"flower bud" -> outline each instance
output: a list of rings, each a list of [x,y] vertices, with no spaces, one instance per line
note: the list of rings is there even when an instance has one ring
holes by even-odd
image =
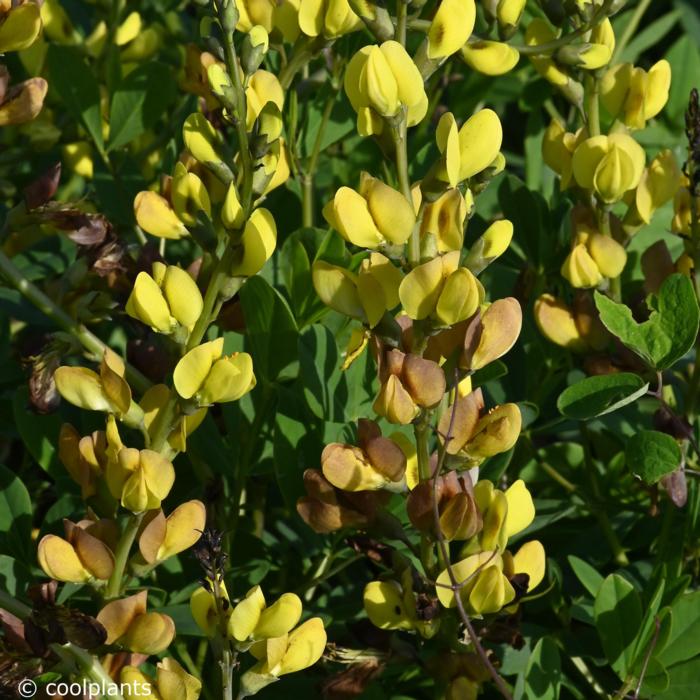
[[[107,581],[114,571],[114,556],[111,549],[100,539],[88,531],[87,525],[75,524],[68,520],[64,520],[66,539],[53,535],[46,535],[39,542],[37,556],[39,564],[45,573],[53,579],[66,582],[83,583],[93,579]]]
[[[117,644],[132,652],[150,655],[162,652],[169,646],[175,634],[175,626],[172,618],[164,614],[146,611],[147,591],[142,591],[132,596],[113,601],[104,606],[97,616],[97,621],[101,623],[107,631],[107,644]]]
[[[609,47],[603,44],[585,42],[580,44],[569,44],[559,49],[556,54],[557,60],[564,64],[589,70],[596,70],[608,64],[611,58],[611,51]]]
[[[297,500],[297,511],[304,521],[316,532],[325,533],[336,531],[344,527],[366,527],[374,518],[384,499],[389,497],[388,492],[345,492],[338,490],[328,482],[320,471],[308,469],[304,473],[304,485],[308,495]]]
[[[267,29],[260,25],[255,25],[249,31],[244,39],[241,51],[241,64],[245,73],[249,75],[253,74],[260,66],[269,47],[269,38]]]
[[[358,30],[362,25],[361,21],[347,0],[300,0],[298,16],[299,27],[304,34],[310,37],[323,36],[328,39],[334,39],[345,34]]]
[[[406,458],[400,447],[388,438],[383,437],[374,423],[367,421],[374,428],[373,435],[360,440],[360,447],[337,443],[331,443],[324,448],[321,458],[323,474],[332,485],[342,490],[354,492],[379,489],[403,482],[406,466]]]
[[[0,54],[26,49],[34,43],[40,33],[42,26],[39,4],[34,2],[25,2],[20,4],[4,3],[0,10]]]
[[[519,52],[508,44],[494,41],[479,39],[465,44],[461,50],[461,55],[466,64],[471,68],[485,75],[492,76],[502,75],[513,69],[518,63],[520,56]]]
[[[578,145],[573,155],[572,164],[574,176],[579,186],[595,191],[605,203],[611,203],[621,199],[624,194],[638,185],[643,173],[645,161],[645,153],[641,146],[627,134],[615,133],[608,136],[601,135],[589,138]]]
[[[0,105],[0,127],[14,125],[20,125],[35,119],[41,111],[48,88],[48,83],[42,78],[36,77],[23,82],[13,87],[4,95]],[[0,25],[0,34],[3,29]]]
[[[187,229],[177,216],[165,198],[152,191],[143,191],[136,195],[134,202],[134,210],[137,223],[144,231],[159,238],[174,239],[179,239],[188,235]]]
[[[571,285],[577,288],[590,288],[598,286],[603,281],[603,275],[590,254],[585,244],[579,242],[571,251],[563,263],[561,269],[561,273]]]
[[[609,278],[615,278],[619,276],[624,268],[627,259],[627,255],[623,246],[610,236],[602,234],[598,232],[593,232],[586,238],[586,245],[591,257],[595,262],[602,275]]]
[[[395,41],[391,40],[379,45],[365,46],[353,56],[345,72],[344,87],[352,106],[358,114],[358,131],[364,136],[382,132],[383,126],[381,117],[394,117],[402,105],[407,108],[407,125],[412,126],[421,121],[426,114],[428,102],[420,72],[402,45]]]
[[[446,58],[455,53],[464,45],[469,38],[473,30],[476,17],[476,8],[474,0],[442,0],[431,22],[427,37],[428,44],[427,51],[428,58],[432,60]]]
[[[452,565],[452,572],[457,581],[463,584],[459,591],[460,596],[465,607],[472,613],[476,612],[469,602],[469,596],[483,571],[489,568],[501,569],[502,565],[501,555],[492,551],[484,551],[470,556]],[[441,604],[447,608],[456,607],[455,592],[450,589],[451,581],[448,571],[444,570],[437,578],[437,582],[444,585],[436,586],[436,595]],[[482,596],[478,595],[475,601],[480,600]]]
[[[235,183],[230,182],[221,211],[221,218],[224,225],[227,229],[238,229],[244,224],[244,212],[240,201]]]
[[[583,352],[587,349],[587,345],[578,328],[573,314],[570,308],[562,301],[549,294],[543,294],[536,300],[534,308],[534,317],[539,330],[547,339],[556,344],[576,352]]]

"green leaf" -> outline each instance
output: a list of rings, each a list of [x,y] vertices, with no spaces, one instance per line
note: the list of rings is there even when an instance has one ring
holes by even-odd
[[[696,700],[700,695],[700,656],[684,663],[678,664],[668,669],[669,681],[668,688],[662,693],[653,695],[654,700]]]
[[[4,554],[0,554],[0,590],[4,591],[15,597],[19,596],[23,596],[32,579],[29,569],[25,564],[11,557]]]
[[[279,378],[283,372],[288,375],[296,371],[298,329],[293,316],[285,299],[261,277],[257,276],[249,279],[241,289],[240,294],[246,325],[246,336],[250,343],[256,375],[272,382]]]
[[[611,574],[604,580],[596,597],[594,605],[595,622],[604,651],[613,668],[621,679],[626,679],[632,667],[637,634],[642,620],[642,610],[639,596],[631,584],[618,574]]]
[[[660,290],[649,319],[640,324],[635,321],[629,308],[623,304],[617,303],[596,291],[595,298],[601,321],[612,334],[619,338],[622,343],[642,357],[652,368],[663,369],[670,367],[690,350],[696,339],[700,322],[700,309],[690,280],[683,274],[673,274],[666,279]]]
[[[40,466],[53,477],[60,479],[66,477],[66,472],[59,461],[56,447],[60,430],[61,420],[58,414],[38,415],[28,411],[29,399],[27,387],[23,387],[14,392],[12,404],[15,426],[27,450]]]
[[[670,62],[673,79],[671,83],[668,101],[664,109],[664,114],[674,122],[680,122],[687,107],[690,90],[696,85],[697,77],[700,72],[700,49],[689,35],[685,34],[673,45],[666,55],[666,59]]]
[[[669,637],[663,650],[657,658],[667,667],[686,660],[700,654],[700,591],[696,591],[678,599],[672,606],[672,622]]]
[[[587,591],[595,598],[597,595],[604,580],[603,576],[594,568],[589,564],[583,560],[573,555],[569,555],[567,559],[575,575]]]
[[[50,70],[49,88],[60,97],[69,113],[85,127],[100,150],[103,148],[102,125],[100,106],[100,95],[98,83],[92,71],[76,48],[54,44],[49,44],[46,64]]]
[[[625,451],[626,461],[631,470],[647,484],[653,484],[657,482],[665,475],[672,472],[680,465],[682,457],[680,448],[676,440],[667,434],[652,430],[644,430],[635,434],[628,440]]]
[[[31,531],[32,509],[29,493],[20,478],[4,466],[0,466],[0,554],[6,554],[27,563],[33,558],[30,553],[32,549]]]
[[[658,43],[675,25],[682,16],[681,11],[677,9],[666,13],[637,33],[618,58],[618,62],[623,63],[627,62],[634,63],[642,52]]]
[[[172,69],[164,64],[153,61],[141,65],[127,75],[117,87],[112,98],[110,113],[110,126],[108,150],[112,150],[127,144],[155,125],[175,96],[176,86]]]
[[[525,699],[530,700],[556,700],[559,696],[561,681],[561,662],[558,646],[549,638],[545,637],[538,641],[529,658],[525,673]]]
[[[649,384],[643,381],[638,375],[630,373],[612,374],[588,377],[565,389],[559,397],[557,403],[558,410],[565,416],[579,420],[585,420],[610,413],[636,400],[647,392]]]

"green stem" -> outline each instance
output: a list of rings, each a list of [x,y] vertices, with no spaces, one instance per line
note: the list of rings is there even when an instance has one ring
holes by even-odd
[[[122,582],[124,573],[131,549],[144,516],[144,513],[130,515],[125,528],[118,543],[115,554],[115,560],[113,573],[108,582],[105,594],[106,599],[113,599],[118,597],[121,592]]]
[[[99,684],[105,691],[104,697],[115,698],[115,700],[123,700],[119,685],[113,681],[100,662],[98,658],[74,644],[69,642],[65,644],[52,644],[51,649],[64,661],[76,665],[82,677]]]
[[[392,128],[392,132],[395,149],[395,161],[397,174],[400,190],[409,203],[413,206],[408,168],[407,135],[406,118],[404,113],[397,125]],[[420,227],[416,226],[412,232],[408,242],[407,251],[407,257],[410,265],[414,267],[420,263]]]
[[[318,42],[308,37],[301,37],[296,44],[289,60],[279,73],[278,77],[282,87],[285,91],[290,87],[293,80],[297,73],[310,62],[314,55],[322,46],[317,46]]]
[[[60,328],[77,339],[85,349],[97,359],[102,357],[108,346],[84,326],[71,317],[35,285],[27,279],[4,252],[0,250],[0,274],[31,303]],[[151,382],[133,366],[126,364],[126,379],[138,392],[143,393],[151,386]]]
[[[586,113],[588,125],[589,136],[591,137],[600,135],[600,121],[599,98],[599,82],[595,77],[589,76],[586,81]]]
[[[426,414],[417,421],[414,425],[414,433],[416,444],[418,467],[419,480],[424,481],[431,478],[430,468],[429,459],[430,461],[428,438],[429,414]]]
[[[302,202],[302,226],[306,228],[314,227],[314,184],[313,175],[304,172],[301,176]]]
[[[396,40],[404,46],[406,45],[407,23],[407,2],[404,0],[397,0],[396,34]]]

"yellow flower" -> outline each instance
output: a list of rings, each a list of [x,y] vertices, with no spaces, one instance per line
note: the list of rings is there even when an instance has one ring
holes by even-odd
[[[211,206],[209,194],[203,182],[196,174],[189,172],[183,162],[178,162],[175,167],[171,184],[171,200],[175,214],[185,225],[190,226],[197,224],[197,217],[200,212],[204,213],[207,218],[211,218]]]
[[[175,477],[174,469],[171,462],[157,452],[150,450],[140,450],[133,448],[124,448],[119,451],[116,461],[108,463],[104,473],[111,495],[120,501],[123,507],[135,513],[158,508],[171,490]]]
[[[476,16],[476,8],[474,0],[442,0],[431,22],[427,37],[428,42],[427,55],[429,59],[443,59],[457,52],[466,42],[470,36],[474,27]]]
[[[37,556],[39,564],[45,573],[53,579],[66,582],[83,583],[93,579],[107,581],[112,574],[114,567],[114,556],[110,548],[100,539],[90,532],[89,522],[76,524],[68,520],[64,520],[66,539],[53,535],[46,535],[39,541]]]
[[[42,24],[39,4],[32,2],[17,3],[3,2],[0,6],[0,54],[25,49],[32,45],[37,38],[41,30]]]
[[[563,263],[561,269],[561,273],[575,288],[590,288],[598,286],[603,281],[603,275],[593,259],[584,243],[577,243],[569,254]]]
[[[621,133],[614,133],[607,136],[601,135],[588,138],[579,144],[573,154],[572,165],[574,177],[580,187],[595,191],[604,202],[611,203],[620,200],[625,193],[638,185],[643,173],[645,162],[645,154],[643,148],[629,135]]]
[[[420,72],[402,45],[395,41],[391,40],[379,45],[365,46],[353,56],[345,72],[344,83],[345,90],[352,105],[358,115],[358,131],[364,136],[381,133],[383,129],[383,118],[395,117],[403,105],[407,110],[407,125],[412,126],[420,122],[427,112],[428,102]]]
[[[300,0],[298,14],[298,21],[299,27],[304,34],[310,37],[315,37],[321,35],[328,39],[334,39],[342,35],[358,30],[363,26],[361,20],[351,8],[347,0]]]
[[[158,510],[146,523],[142,530],[138,541],[140,553],[148,564],[155,564],[163,561],[193,546],[199,539],[206,524],[206,510],[203,503],[197,500],[193,500],[184,503],[179,506],[166,518],[162,510]]]
[[[139,700],[144,697],[149,697],[155,700],[198,700],[201,690],[201,682],[196,677],[189,674],[172,658],[168,657],[160,661],[156,667],[156,675],[155,679],[142,672],[134,666],[124,666],[120,672],[119,679],[124,700]]]
[[[254,210],[245,225],[241,241],[240,258],[233,264],[230,274],[234,276],[252,276],[258,273],[275,250],[277,238],[277,230],[275,221],[270,211],[264,208],[259,208]]]
[[[245,92],[247,105],[246,126],[248,131],[252,130],[256,120],[262,112],[264,107],[270,102],[277,106],[281,112],[284,105],[284,93],[281,85],[276,75],[266,70],[258,69],[250,78]]]
[[[681,180],[681,173],[673,153],[670,149],[666,149],[657,155],[644,171],[641,178],[635,194],[635,202],[636,210],[643,222],[650,223],[654,211],[673,198],[679,188]]]
[[[499,0],[496,11],[496,17],[501,29],[506,35],[510,35],[518,24],[522,15],[527,0]]]
[[[359,192],[344,186],[337,191],[332,201],[325,206],[323,213],[329,224],[334,228],[348,241],[360,247],[375,248],[388,241],[394,244],[403,244],[411,235],[416,219],[412,206],[402,194],[367,173],[362,172]]]
[[[236,29],[242,32],[250,32],[254,26],[259,25],[263,27],[268,33],[272,30],[273,24],[273,16],[276,4],[273,0],[238,0],[235,4],[239,17]]]
[[[493,163],[499,154],[502,142],[502,129],[500,121],[496,113],[489,109],[484,109],[471,116],[459,130],[454,116],[451,112],[444,113],[438,124],[436,135],[438,148],[443,158],[438,174],[440,179],[455,187],[461,182],[483,171]]]
[[[187,117],[183,125],[183,138],[185,145],[194,158],[204,165],[217,164],[221,162],[221,158],[217,150],[219,140],[219,136],[212,125],[202,113],[193,113]]]
[[[235,353],[230,356],[223,356],[223,337],[201,344],[184,355],[175,368],[173,377],[175,388],[180,396],[185,399],[194,399],[199,406],[238,400],[255,386],[256,381],[254,376],[251,356],[246,353]]]
[[[188,235],[188,231],[181,220],[177,216],[166,199],[155,192],[149,191],[143,191],[136,195],[134,202],[134,210],[137,223],[144,231],[159,238],[174,239],[179,239]]]
[[[405,312],[413,319],[419,320],[432,316],[440,325],[451,325],[467,318],[473,314],[478,307],[482,291],[481,286],[475,276],[465,268],[459,268],[459,251],[454,251],[437,257],[416,267],[404,277],[399,288],[399,297]]]
[[[398,303],[398,291],[402,276],[401,272],[394,266],[388,258],[380,253],[373,252],[363,261],[357,274],[321,260],[314,262],[312,269],[312,279],[315,291],[324,303],[338,312],[359,320],[371,328],[375,327],[386,311],[393,309]]]
[[[579,144],[586,138],[587,134],[583,128],[574,133],[566,132],[562,124],[553,118],[544,134],[542,149],[544,162],[560,176],[560,188],[563,190],[569,187],[573,180],[573,170],[572,166],[573,154]]]
[[[485,75],[494,76],[505,74],[514,68],[518,63],[520,56],[519,52],[508,44],[499,42],[479,39],[474,41],[470,41],[461,48],[461,56],[469,67]]]
[[[228,622],[227,634],[239,643],[249,640],[259,640],[280,637],[290,632],[298,622],[302,613],[302,602],[295,593],[285,593],[272,605],[268,607],[260,586],[256,586],[249,590],[245,598],[232,609]]]
[[[601,100],[606,109],[612,116],[620,119],[629,127],[635,129],[644,128],[646,121],[657,115],[663,108],[668,100],[671,77],[671,68],[669,62],[663,59],[653,65],[648,72],[629,63],[620,64],[608,70],[601,81]]]
[[[54,374],[57,389],[63,398],[72,404],[86,410],[103,411],[117,415],[120,419],[138,423],[143,413],[132,400],[130,387],[124,378],[125,368],[123,360],[112,351],[106,348],[100,367],[99,374],[87,368],[63,366],[59,367]]]
[[[169,334],[175,331],[179,325],[191,331],[202,311],[203,300],[196,283],[187,272],[176,266],[167,266],[157,261],[153,266],[153,277],[145,272],[139,272],[126,305],[127,314],[149,325],[154,331]]]
[[[107,644],[116,644],[129,651],[150,655],[162,652],[169,646],[175,634],[175,626],[173,620],[167,615],[155,612],[147,613],[147,591],[144,590],[134,595],[121,599],[113,601],[104,606],[97,616],[97,621],[101,623],[107,632]]]
[[[413,629],[414,625],[404,604],[404,593],[397,581],[372,581],[366,585],[363,595],[363,602],[365,611],[371,622],[378,628],[390,630],[396,629],[409,630]]]
[[[547,339],[556,344],[577,352],[583,351],[588,347],[577,325],[575,317],[571,309],[562,301],[549,294],[543,294],[536,300],[534,308],[534,317],[539,330]]]
[[[421,223],[421,236],[432,235],[436,237],[438,252],[444,253],[461,249],[464,241],[464,229],[468,213],[473,207],[473,197],[468,189],[466,199],[458,188],[450,188],[440,195],[437,200],[428,203],[424,206],[423,217]],[[416,186],[413,191],[414,199],[421,198],[420,187]]]
[[[321,657],[326,646],[327,636],[321,619],[317,617],[308,620],[289,633],[273,638],[261,641],[251,647],[251,653],[260,661],[251,669],[252,673],[272,676],[273,679],[286,674],[300,671],[316,663]],[[246,673],[241,682],[245,688]]]
[[[539,55],[536,54],[529,57],[537,72],[541,75],[549,82],[557,86],[562,87],[566,86],[570,80],[570,76],[555,63],[550,56],[545,54]],[[536,18],[529,23],[526,29],[525,36],[525,43],[529,46],[535,46],[548,43],[556,39],[556,35],[554,31],[551,27],[544,19]]]

